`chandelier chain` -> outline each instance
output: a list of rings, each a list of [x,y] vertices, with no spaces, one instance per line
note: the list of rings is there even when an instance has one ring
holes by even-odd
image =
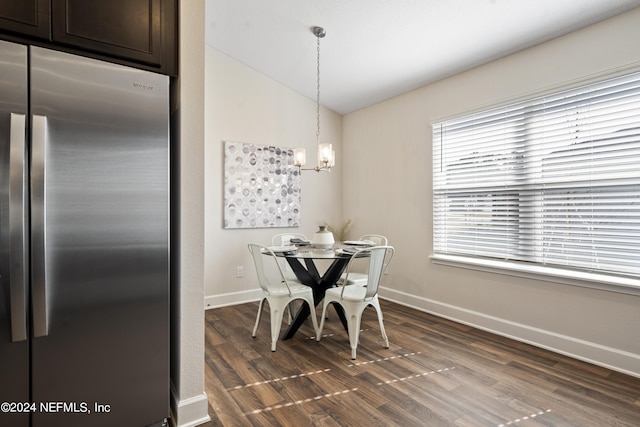
[[[316,135],[317,143],[319,143],[320,127],[320,38],[321,37],[317,36],[317,92],[316,104],[317,114],[317,126]]]

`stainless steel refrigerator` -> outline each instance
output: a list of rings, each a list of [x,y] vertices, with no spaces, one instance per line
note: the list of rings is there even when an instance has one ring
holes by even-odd
[[[133,426],[162,425],[169,413],[169,80],[165,76],[41,48],[0,41],[0,406],[0,427]]]

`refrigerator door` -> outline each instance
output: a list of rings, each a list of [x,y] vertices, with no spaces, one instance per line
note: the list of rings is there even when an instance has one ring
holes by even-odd
[[[168,77],[32,46],[31,51],[31,109],[32,131],[31,160],[31,288],[33,312],[32,367],[32,400],[42,406],[32,415],[33,426],[145,426],[169,417],[169,366],[168,359],[169,319],[168,188],[169,82]]]
[[[27,50],[25,46],[0,41],[0,403],[8,402],[14,406],[0,410],[0,425],[5,426],[27,427],[29,420],[29,407],[25,412],[21,412],[22,404],[29,401],[29,344],[27,340],[27,234],[25,226],[27,222],[26,139],[27,93]]]

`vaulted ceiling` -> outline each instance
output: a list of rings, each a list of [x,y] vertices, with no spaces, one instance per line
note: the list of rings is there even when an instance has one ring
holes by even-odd
[[[523,49],[527,48],[640,6],[640,0],[206,0],[206,41],[212,47],[312,99],[316,99],[316,38],[311,31],[312,26],[324,27],[327,34],[320,41],[321,103],[342,115]]]

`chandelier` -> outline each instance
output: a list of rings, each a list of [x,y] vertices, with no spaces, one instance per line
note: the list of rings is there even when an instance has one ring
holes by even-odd
[[[317,160],[316,166],[309,168],[303,168],[306,162],[306,151],[303,147],[294,149],[294,163],[300,171],[305,170],[312,170],[317,172],[324,171],[330,171],[335,165],[335,154],[330,143],[321,144],[319,141],[320,131],[320,39],[327,35],[323,27],[315,26],[310,29],[317,39],[317,85],[316,108],[316,134]]]

